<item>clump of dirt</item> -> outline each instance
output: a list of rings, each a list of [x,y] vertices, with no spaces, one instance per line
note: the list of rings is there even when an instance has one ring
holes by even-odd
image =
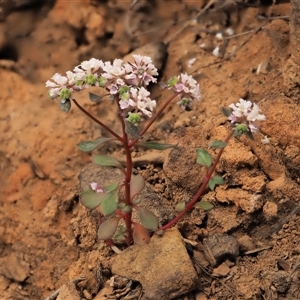
[[[79,1],[75,3],[59,0],[43,4],[28,0],[25,7],[16,5],[3,6],[0,41],[0,78],[2,82],[0,120],[1,135],[0,154],[0,192],[0,293],[4,299],[44,299],[68,282],[59,297],[64,299],[139,299],[143,291],[139,283],[112,277],[111,262],[116,255],[109,247],[102,247],[97,238],[97,222],[92,213],[81,206],[78,196],[81,189],[78,176],[91,160],[91,155],[78,151],[76,143],[108,134],[74,108],[67,114],[60,111],[56,103],[48,99],[45,83],[51,76],[71,70],[83,60],[94,57],[105,61],[123,57],[135,49],[149,44],[156,45],[151,55],[155,55],[161,60],[160,81],[166,81],[173,76],[183,72],[193,75],[201,86],[202,100],[195,104],[192,111],[183,111],[176,105],[171,106],[157,119],[146,139],[178,144],[177,148],[161,153],[154,151],[146,152],[138,148],[134,150],[134,165],[137,171],[144,175],[149,187],[172,216],[176,202],[189,200],[201,182],[203,170],[195,164],[195,148],[206,148],[210,141],[225,138],[229,129],[226,119],[220,112],[220,108],[236,102],[241,98],[253,100],[260,106],[267,118],[253,142],[243,137],[231,140],[216,171],[225,179],[225,185],[206,193],[202,199],[213,202],[214,208],[207,212],[195,209],[179,222],[178,227],[194,264],[199,279],[190,292],[176,299],[300,299],[299,279],[300,243],[298,225],[300,221],[299,216],[300,113],[294,74],[286,61],[292,53],[289,42],[289,3],[278,2],[274,5],[262,5],[253,1],[240,1],[232,5],[218,5],[212,1],[138,1],[134,3],[119,1]],[[222,255],[215,265],[205,255],[207,242],[215,234],[219,237],[230,236],[238,244],[239,252],[234,251],[234,258]],[[118,130],[115,114],[106,100],[95,105],[88,100],[87,92],[83,91],[76,98],[86,109],[112,128]],[[124,160],[121,150],[111,142],[96,151],[109,154]],[[168,95],[153,86],[153,97],[160,105]],[[218,253],[231,253],[228,248]],[[131,298],[128,293],[138,290]]]

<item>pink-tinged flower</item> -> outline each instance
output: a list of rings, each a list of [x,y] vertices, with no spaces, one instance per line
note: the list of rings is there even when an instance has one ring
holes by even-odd
[[[180,74],[178,77],[174,77],[170,80],[169,81],[167,87],[173,90],[174,92],[179,94],[180,100],[180,101],[176,103],[179,104],[183,109],[190,108],[191,108],[192,104],[194,100],[199,100],[201,99],[200,88],[198,83],[194,80],[192,76],[190,76],[185,73],[184,74]]]
[[[88,61],[83,61],[80,65],[81,68],[86,71],[87,74],[93,74],[98,71],[98,70],[103,68],[104,64],[102,61],[94,58],[92,58]]]
[[[100,193],[104,192],[102,188],[95,182],[92,182],[90,185],[93,191],[98,192],[96,193]]]
[[[112,65],[111,62],[105,62],[103,68],[104,73],[100,74],[105,78],[110,80],[112,79],[116,79],[122,77],[125,73],[125,69],[123,66],[123,60],[121,59],[115,59]]]
[[[156,68],[152,62],[151,58],[147,56],[142,56],[137,54],[133,54],[134,62],[132,63],[129,62],[124,65],[124,67],[126,71],[125,79],[129,81],[130,84],[137,86],[149,85],[150,82],[157,82],[157,79],[153,77],[155,76],[159,76]]]
[[[130,88],[130,98],[135,102],[137,110],[141,112],[151,118],[153,109],[156,107],[156,101],[149,98],[150,92],[148,91],[143,87],[139,88]]]
[[[231,122],[232,123],[236,125],[238,124],[242,124],[246,125],[249,130],[253,133],[257,132],[259,129],[259,122],[264,120],[266,119],[265,115],[259,113],[262,111],[260,109],[256,104],[246,100],[242,99],[240,99],[238,103],[234,104],[230,104],[229,106],[232,110],[231,114],[227,117]]]
[[[51,77],[52,81],[48,80],[46,83],[46,87],[48,87],[50,88],[48,92],[48,93],[51,98],[55,98],[59,96],[61,91],[67,89],[71,92],[70,93],[73,91],[74,79],[74,73],[70,71],[66,72],[67,76],[62,76],[61,74],[57,73],[53,76]]]

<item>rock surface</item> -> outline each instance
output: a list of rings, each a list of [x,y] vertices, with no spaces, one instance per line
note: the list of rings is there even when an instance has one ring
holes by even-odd
[[[1,258],[0,263],[0,274],[1,274],[10,279],[14,280],[18,282],[23,282],[29,275],[30,268],[29,264],[20,257],[14,254],[11,254],[11,255]]]
[[[192,289],[195,285],[197,278],[196,272],[188,255],[182,238],[176,227],[166,231],[162,238],[157,235],[153,236],[149,244],[142,246],[135,246],[130,248],[117,256],[112,263],[112,273],[130,278],[141,283],[144,290],[145,299],[150,300],[167,300],[172,299],[185,293]]]
[[[74,283],[70,282],[71,283],[66,284],[61,287],[60,292],[56,300],[81,300],[79,292],[78,292]]]

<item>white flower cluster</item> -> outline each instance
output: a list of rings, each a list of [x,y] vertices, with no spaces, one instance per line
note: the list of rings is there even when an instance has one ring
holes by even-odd
[[[72,92],[81,90],[93,86],[100,86],[106,88],[114,99],[119,94],[119,104],[121,109],[131,112],[133,108],[136,113],[143,114],[149,117],[152,117],[152,112],[156,105],[156,101],[149,98],[150,93],[144,88],[151,82],[156,83],[157,79],[153,77],[158,75],[157,69],[154,66],[150,57],[138,55],[133,55],[134,63],[126,62],[120,59],[116,59],[112,62],[106,62],[93,58],[88,61],[84,61],[79,65],[74,68],[73,72],[70,71],[66,72],[66,76],[57,73],[52,77],[52,81],[48,80],[45,86],[49,88],[49,94],[52,99],[60,97],[62,103],[71,98]]]
[[[262,111],[260,109],[256,104],[246,100],[240,98],[239,103],[234,104],[230,104],[229,107],[233,110],[228,118],[233,124],[242,124],[246,125],[253,134],[259,130],[259,121],[262,121],[266,119],[265,115],[259,113]]]
[[[177,77],[173,77],[168,83],[169,88],[171,88],[176,94],[177,92],[180,99],[180,101],[176,103],[180,105],[182,109],[191,108],[192,104],[194,100],[200,100],[201,98],[200,89],[199,85],[193,77],[188,75],[186,73],[182,74],[181,74]]]

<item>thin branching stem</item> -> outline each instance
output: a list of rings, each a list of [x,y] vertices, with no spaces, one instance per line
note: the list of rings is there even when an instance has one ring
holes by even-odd
[[[196,203],[203,194],[211,177],[214,172],[217,165],[225,148],[220,148],[212,166],[208,169],[204,179],[198,191],[189,203],[186,205],[185,209],[181,212],[173,219],[168,223],[159,229],[160,230],[165,230],[175,225],[189,210],[193,208]],[[224,142],[228,143],[230,139],[233,135],[235,131],[232,130],[229,135],[228,135],[224,141]]]
[[[123,147],[125,151],[126,161],[126,171],[124,180],[125,194],[125,204],[129,206],[131,206],[130,186],[132,171],[133,166],[131,152],[128,142],[128,136],[125,129],[125,123],[123,118],[120,113],[119,116],[122,125],[123,139]],[[127,246],[131,244],[133,240],[132,231],[132,211],[125,213],[124,218],[124,220],[126,228],[127,236],[126,235],[126,240]]]
[[[176,94],[169,98],[160,108],[157,112],[152,118],[146,125],[140,134],[142,136],[144,135],[154,122],[161,114],[165,109],[171,102],[173,99],[177,97],[180,93],[176,93]],[[138,139],[136,139],[131,141],[130,140],[129,147],[132,147],[137,143]]]
[[[121,142],[123,143],[123,138],[118,135],[117,133],[112,130],[107,126],[92,115],[88,112],[74,99],[72,99],[72,100],[79,109],[91,119],[102,127],[115,137]]]

